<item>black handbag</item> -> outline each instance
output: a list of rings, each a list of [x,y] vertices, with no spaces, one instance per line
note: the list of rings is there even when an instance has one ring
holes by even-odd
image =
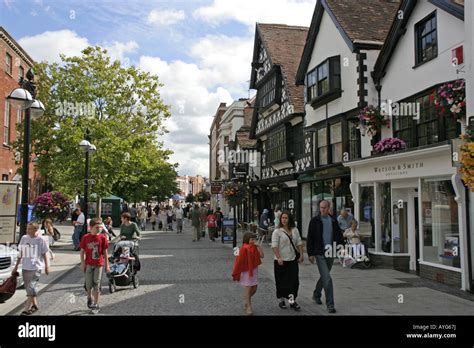
[[[296,256],[295,260],[299,260],[301,256],[300,252],[297,250],[293,242],[291,237],[284,231],[284,234],[289,238],[290,242],[293,247],[295,251]]]

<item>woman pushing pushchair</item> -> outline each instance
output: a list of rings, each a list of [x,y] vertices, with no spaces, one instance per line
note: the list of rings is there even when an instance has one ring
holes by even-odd
[[[109,281],[109,289],[111,293],[115,292],[117,286],[128,286],[132,283],[134,288],[138,287],[138,278],[137,273],[140,269],[139,250],[138,240],[140,239],[140,231],[136,223],[131,222],[131,215],[128,213],[123,213],[121,217],[122,223],[120,230],[120,241],[115,244],[114,248],[113,255],[110,259],[111,267],[108,275]]]

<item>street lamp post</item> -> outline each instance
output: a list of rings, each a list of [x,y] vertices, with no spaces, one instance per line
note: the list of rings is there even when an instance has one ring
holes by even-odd
[[[85,219],[84,228],[81,236],[87,232],[88,205],[89,186],[90,166],[90,154],[93,154],[96,150],[96,146],[90,143],[91,138],[89,129],[86,129],[85,135],[85,139],[81,141],[79,145],[80,149],[85,153],[85,168],[84,191],[84,215]]]
[[[19,83],[20,88],[17,88],[11,92],[7,99],[15,108],[25,111],[24,128],[22,172],[22,193],[20,223],[20,237],[26,234],[26,228],[28,220],[29,186],[29,173],[30,151],[30,130],[31,118],[35,119],[42,116],[45,110],[43,105],[39,100],[35,100],[36,94],[36,87],[34,81],[34,74],[32,69],[29,69],[26,75],[26,80],[21,76]]]

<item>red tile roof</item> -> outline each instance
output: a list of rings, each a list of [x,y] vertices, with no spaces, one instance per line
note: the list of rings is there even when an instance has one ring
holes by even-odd
[[[297,26],[291,26],[279,24],[269,24],[257,23],[257,27],[260,33],[261,38],[272,63],[281,67],[283,77],[288,87],[290,102],[293,105],[295,113],[304,113],[304,86],[296,86],[295,78],[305,44],[307,35],[309,28]]]
[[[353,42],[358,41],[374,41],[383,42],[388,34],[390,27],[400,5],[400,1],[394,0],[326,0],[337,21],[348,36]]]

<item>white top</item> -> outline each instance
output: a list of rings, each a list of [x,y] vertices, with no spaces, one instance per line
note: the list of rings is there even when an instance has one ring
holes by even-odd
[[[283,228],[278,228],[273,231],[272,236],[272,248],[278,248],[280,256],[283,261],[292,261],[295,259],[296,255],[295,251],[293,247],[287,234]],[[298,229],[296,227],[292,229],[292,239],[293,243],[298,250],[299,246],[303,245],[303,242],[299,233]],[[276,256],[274,256],[274,259],[277,260]]]
[[[85,222],[85,217],[82,211],[81,214],[78,216],[77,221],[78,224],[82,224],[82,226]]]
[[[21,254],[22,260],[22,269],[26,270],[35,271],[44,269],[44,262],[43,255],[47,253],[49,249],[48,245],[41,235],[39,235],[32,239],[29,235],[24,235],[21,239],[19,245],[19,249]]]
[[[178,207],[180,208],[176,208],[175,207],[174,212],[176,219],[182,219],[183,217],[184,212],[182,208]]]

